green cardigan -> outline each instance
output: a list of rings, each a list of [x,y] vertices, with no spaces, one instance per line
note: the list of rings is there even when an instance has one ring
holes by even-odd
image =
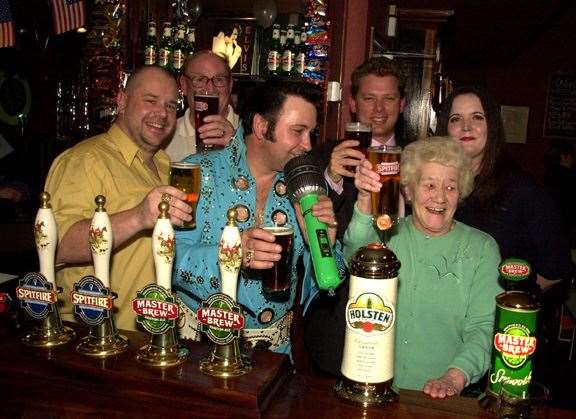
[[[465,374],[468,383],[477,382],[487,370],[490,364],[496,295],[503,291],[498,283],[498,268],[500,257],[497,244],[491,236],[459,222],[455,222],[454,228],[446,235],[435,237],[427,236],[414,227],[411,216],[400,221],[387,246],[393,250],[401,263],[398,292],[394,368],[394,387],[421,390],[428,380],[440,377],[450,368],[458,368]],[[344,236],[344,252],[347,262],[357,249],[369,243],[379,241],[370,216],[362,213],[355,207],[353,217]]]

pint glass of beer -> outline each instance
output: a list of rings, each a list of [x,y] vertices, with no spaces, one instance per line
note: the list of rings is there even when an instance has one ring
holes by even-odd
[[[372,137],[372,132],[371,125],[366,123],[358,122],[351,122],[346,124],[346,128],[345,133],[344,140],[356,140],[360,142],[359,146],[353,147],[357,150],[362,152],[367,157],[367,150],[370,146]]]
[[[262,282],[263,290],[268,297],[272,299],[287,299],[289,295],[291,275],[291,264],[294,235],[293,227],[288,224],[283,226],[267,226],[261,227],[266,231],[272,233],[275,237],[275,242],[282,246],[281,258],[276,262],[272,268],[261,271]]]
[[[209,115],[214,115],[218,114],[219,106],[219,96],[215,93],[196,93],[194,96],[194,113],[195,123],[196,145],[196,151],[199,152],[210,150],[222,147],[211,144],[205,144],[200,137],[198,130],[204,123],[203,118]]]
[[[400,167],[401,147],[395,146],[368,147],[368,158],[372,165],[373,170],[379,174],[382,187],[379,192],[372,192],[371,198],[372,204],[372,214],[377,228],[382,231],[388,230],[397,222],[400,187]]]
[[[186,201],[192,208],[192,220],[188,222],[185,222],[183,226],[177,228],[186,229],[192,229],[196,227],[196,218],[195,216],[197,203],[199,199],[200,192],[201,170],[200,165],[195,163],[177,162],[172,162],[170,170],[170,185],[175,187],[187,194]]]

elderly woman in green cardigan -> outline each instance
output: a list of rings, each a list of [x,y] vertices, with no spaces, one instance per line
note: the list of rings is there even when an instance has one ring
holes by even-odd
[[[491,236],[453,219],[458,203],[470,193],[473,187],[473,174],[470,160],[456,141],[446,137],[432,137],[411,143],[403,150],[401,162],[401,185],[405,196],[412,208],[412,215],[400,220],[387,244],[401,262],[397,306],[394,381],[395,387],[421,390],[432,397],[442,398],[459,394],[468,384],[478,381],[489,368],[496,297],[502,290],[498,284],[498,265],[500,261],[498,246]],[[359,191],[352,220],[344,236],[344,251],[347,261],[359,247],[378,240],[371,215],[371,192],[381,189],[379,177],[373,170],[369,161],[363,160],[356,173],[355,184]]]

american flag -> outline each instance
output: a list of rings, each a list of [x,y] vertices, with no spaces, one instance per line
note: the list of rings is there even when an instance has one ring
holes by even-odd
[[[59,34],[84,26],[85,22],[85,9],[83,0],[51,0],[55,32]]]
[[[15,44],[15,35],[14,24],[8,0],[0,0],[0,48],[7,47],[13,47]]]

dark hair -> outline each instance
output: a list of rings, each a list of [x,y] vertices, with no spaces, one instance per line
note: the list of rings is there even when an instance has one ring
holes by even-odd
[[[361,80],[364,77],[372,74],[380,77],[389,76],[395,77],[398,81],[398,86],[401,97],[405,98],[406,78],[404,73],[394,61],[384,57],[373,57],[366,60],[353,71],[351,78],[352,85],[351,90],[352,96],[355,98],[358,92]]]
[[[245,135],[251,134],[254,116],[257,114],[261,116],[268,122],[267,139],[271,140],[275,127],[279,113],[286,99],[290,96],[294,96],[299,97],[314,105],[317,109],[322,98],[322,91],[317,87],[308,83],[288,82],[284,81],[270,80],[256,88],[250,96],[243,109],[241,117]]]
[[[448,135],[448,125],[453,101],[455,97],[466,94],[475,95],[479,99],[485,114],[487,129],[487,139],[479,169],[475,179],[475,188],[470,198],[476,200],[488,208],[489,204],[499,191],[500,187],[514,165],[511,159],[506,158],[503,147],[505,136],[499,106],[493,97],[484,87],[475,85],[456,87],[451,95],[444,101],[438,115],[436,135]]]

